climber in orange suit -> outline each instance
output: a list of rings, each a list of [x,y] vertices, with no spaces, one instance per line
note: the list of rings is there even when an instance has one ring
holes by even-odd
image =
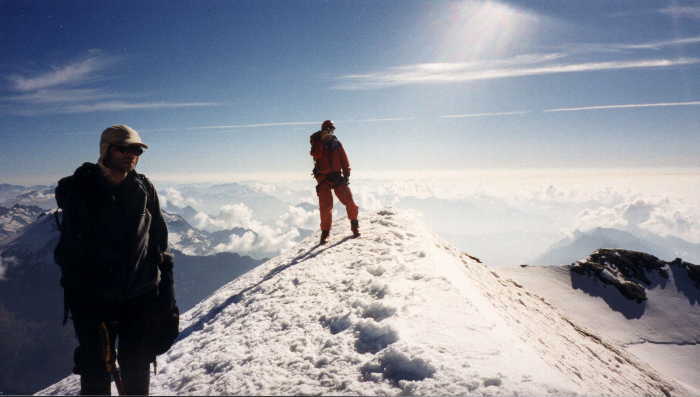
[[[341,143],[334,134],[335,126],[331,120],[327,120],[322,123],[321,129],[310,136],[311,149],[310,153],[315,163],[313,174],[317,182],[316,190],[319,198],[319,206],[321,222],[321,233],[320,244],[326,244],[331,229],[333,201],[331,189],[340,201],[346,208],[347,215],[351,223],[351,230],[355,238],[360,236],[357,217],[359,209],[353,200],[351,191],[348,185],[351,171],[346,153]]]

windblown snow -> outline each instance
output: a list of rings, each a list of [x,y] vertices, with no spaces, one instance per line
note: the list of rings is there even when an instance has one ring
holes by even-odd
[[[152,394],[203,395],[293,395],[310,394],[333,395],[436,395],[519,396],[572,395],[601,396],[656,396],[689,394],[678,383],[668,380],[627,352],[573,322],[546,301],[515,282],[502,277],[475,258],[458,251],[425,228],[414,216],[392,210],[383,210],[360,219],[362,238],[350,239],[347,219],[339,219],[334,225],[329,244],[317,246],[318,233],[225,286],[183,315],[181,339],[167,354],[158,358],[160,371],[152,380]],[[37,394],[77,394],[79,387],[77,376],[71,376]]]

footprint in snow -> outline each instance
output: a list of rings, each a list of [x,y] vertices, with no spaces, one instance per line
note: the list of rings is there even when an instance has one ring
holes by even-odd
[[[356,350],[360,353],[376,353],[399,340],[398,333],[394,328],[388,325],[382,325],[372,320],[365,320],[355,325],[355,331],[357,338],[355,345]]]
[[[376,381],[387,380],[396,386],[403,387],[410,385],[410,383],[401,385],[400,381],[420,381],[433,376],[436,371],[435,367],[429,362],[419,357],[412,358],[401,352],[394,349],[390,349],[380,354],[373,361],[366,364],[360,368],[364,381]]]
[[[390,317],[396,313],[396,309],[378,302],[375,302],[365,306],[361,317],[367,318],[371,318],[378,322]]]

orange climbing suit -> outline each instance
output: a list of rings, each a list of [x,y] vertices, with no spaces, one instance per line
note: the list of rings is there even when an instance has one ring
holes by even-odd
[[[336,196],[345,207],[349,220],[357,220],[359,208],[354,201],[349,186],[343,181],[338,182],[336,178],[341,175],[347,181],[350,175],[350,168],[347,156],[341,143],[333,136],[327,142],[320,139],[320,131],[311,136],[311,149],[310,153],[315,162],[314,175],[317,181],[316,191],[319,198],[319,207],[321,222],[321,230],[330,230],[332,222],[333,199],[331,189],[335,192]]]

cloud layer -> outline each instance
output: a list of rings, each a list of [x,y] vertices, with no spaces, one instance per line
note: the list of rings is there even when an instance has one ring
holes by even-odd
[[[585,232],[598,227],[614,228],[640,235],[672,236],[700,244],[700,173],[696,170],[568,170],[480,170],[457,172],[413,173],[409,176],[376,177],[371,179],[356,176],[351,186],[354,198],[360,209],[360,222],[367,213],[387,207],[418,211],[433,230],[452,242],[459,248],[495,265],[515,265],[524,263],[544,252],[555,243],[578,232]],[[216,247],[215,251],[232,251],[255,256],[273,256],[293,246],[298,240],[319,229],[317,202],[312,183],[291,181],[271,182],[250,181],[239,183],[257,192],[274,197],[289,205],[279,208],[277,215],[265,221],[232,193],[227,204],[219,207],[216,214],[198,213],[192,223],[197,227],[211,231],[242,227],[249,231],[231,236]],[[207,203],[200,202],[210,189],[205,185],[188,185],[187,189],[169,189],[162,195],[165,201],[180,205],[189,203],[196,208]],[[336,201],[333,219],[345,218],[344,207]],[[179,191],[189,191],[190,197],[184,197]]]

